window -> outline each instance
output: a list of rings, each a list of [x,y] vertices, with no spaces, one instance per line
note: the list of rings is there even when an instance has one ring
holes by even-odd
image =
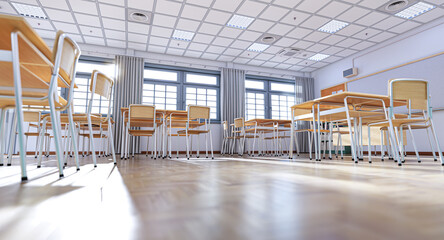
[[[155,105],[157,109],[180,110],[186,110],[187,105],[197,105],[208,106],[211,108],[209,117],[213,120],[220,120],[219,107],[219,74],[216,72],[194,70],[178,68],[172,68],[165,66],[156,66],[154,67],[146,67],[144,71],[144,78],[143,103],[146,104]]]
[[[299,86],[295,86],[295,81],[280,79],[274,79],[252,76],[248,76],[245,82],[246,94],[246,120],[257,118],[286,119],[291,119],[291,112],[290,107],[297,103],[296,94],[299,102],[302,100],[301,90],[303,89]]]
[[[75,82],[78,88],[74,88],[73,102],[74,106],[74,113],[86,113],[88,110],[89,101],[92,93],[89,93],[91,76],[93,70],[98,70],[103,73],[112,78],[114,78],[115,72],[115,65],[111,63],[107,63],[92,61],[83,61],[81,59],[77,65],[77,69],[76,78]],[[94,95],[94,97],[92,109],[92,113],[105,115],[108,114],[109,107],[109,100],[105,98],[98,95]],[[111,101],[112,104],[112,98]]]

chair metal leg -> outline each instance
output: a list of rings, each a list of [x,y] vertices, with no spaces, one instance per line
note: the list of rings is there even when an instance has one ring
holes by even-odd
[[[72,145],[73,150],[76,163],[76,170],[79,171],[80,169],[80,162],[77,143],[76,138],[78,135],[76,131],[75,124],[73,120],[73,118],[71,108],[72,108],[71,106],[68,110],[69,125]]]
[[[414,136],[410,125],[408,125],[409,132],[412,139],[412,142],[414,149],[417,159],[418,163],[421,163],[421,161],[418,151],[417,152],[416,142],[414,138]]]
[[[5,123],[5,115],[6,109],[0,109],[1,113],[0,120],[0,166],[3,166],[4,164],[4,148],[6,140],[5,135],[4,127]]]
[[[95,167],[97,167],[97,162],[95,149],[94,144],[94,139],[92,125],[91,116],[88,114],[87,118],[88,122],[89,138],[89,146],[91,149],[92,155],[94,166]]]
[[[444,160],[443,155],[441,150],[439,141],[435,130],[434,123],[432,119],[430,119],[432,134],[434,138],[435,142],[438,152],[439,157],[442,165],[444,166]]]

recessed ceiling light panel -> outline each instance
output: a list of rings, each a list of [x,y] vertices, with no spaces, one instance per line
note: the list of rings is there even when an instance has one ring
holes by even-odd
[[[340,30],[350,24],[348,24],[348,23],[336,20],[332,20],[317,30],[324,32],[330,33],[332,34]]]
[[[194,36],[195,33],[191,32],[184,31],[180,30],[175,30],[172,36],[173,39],[187,41],[191,41]]]
[[[309,60],[316,61],[321,61],[326,58],[330,56],[331,55],[321,54],[317,54],[309,58]]]
[[[231,18],[227,24],[227,26],[235,28],[244,29],[246,29],[254,20],[254,18],[237,15],[233,15],[233,17]]]
[[[262,44],[258,43],[254,43],[246,50],[256,52],[262,52],[267,49],[270,45]]]
[[[12,4],[19,14],[23,16],[37,18],[43,19],[47,19],[47,17],[43,11],[42,8],[35,6],[28,5],[17,3],[12,2]]]
[[[421,2],[420,2],[416,4],[394,15],[396,15],[396,16],[408,19],[411,19],[422,14],[435,8],[435,6],[427,3]]]

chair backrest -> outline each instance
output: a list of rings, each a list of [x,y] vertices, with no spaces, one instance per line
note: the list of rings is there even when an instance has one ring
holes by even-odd
[[[94,98],[94,94],[97,94],[105,98],[109,101],[109,105],[107,106],[111,106],[111,97],[114,81],[110,78],[108,77],[104,74],[97,70],[93,70],[91,77],[90,86],[90,90],[91,94],[88,107],[88,113],[91,114],[93,103]],[[110,117],[111,107],[108,107],[108,115],[106,116]]]
[[[108,77],[104,74],[96,70],[94,70],[91,78],[92,80],[90,86],[90,91],[103,97],[109,100],[111,98],[111,94],[114,81],[110,78]]]
[[[412,109],[419,110],[425,110],[430,117],[430,113],[431,115],[430,106],[431,108],[428,81],[421,79],[409,79],[391,79],[389,82],[390,108],[390,117],[394,117],[393,104],[394,100],[404,100],[408,101],[407,105],[409,112],[410,117]]]
[[[204,119],[209,120],[210,118],[210,107],[205,106],[189,105],[188,106],[188,119]]]
[[[234,119],[234,124],[235,128],[240,128],[244,127],[245,123],[244,118],[238,118]]]
[[[27,122],[32,122],[39,123],[41,119],[41,113],[37,111],[25,111],[23,112],[24,120],[22,121]]]
[[[228,122],[227,121],[223,121],[222,126],[223,124],[223,129],[224,131],[228,131]]]
[[[129,117],[130,121],[132,119],[155,119],[156,111],[156,110],[155,106],[150,105],[136,104],[131,104],[129,107]]]

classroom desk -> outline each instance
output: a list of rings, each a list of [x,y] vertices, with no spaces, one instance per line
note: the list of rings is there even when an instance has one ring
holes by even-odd
[[[388,115],[387,109],[390,105],[390,96],[351,92],[342,92],[340,93],[323,97],[292,106],[291,111],[292,120],[291,128],[290,158],[293,158],[293,150],[295,127],[295,121],[309,121],[313,122],[313,128],[316,134],[314,134],[315,150],[316,159],[320,160],[321,153],[320,148],[320,134],[321,122],[346,121],[348,126],[353,158],[356,164],[358,161],[357,143],[359,131],[353,131],[353,128],[359,130],[358,125],[366,124],[372,121],[384,119],[389,121],[390,126],[389,129],[391,140],[396,144],[394,137],[394,130],[392,122]],[[406,106],[406,101],[402,100],[396,100],[392,102],[394,107],[402,106]],[[401,164],[399,156],[395,154],[399,164]],[[300,113],[300,110],[305,110]]]
[[[253,147],[252,151],[254,156],[254,149],[256,141],[256,137],[258,136],[260,140],[264,141],[265,139],[264,133],[272,133],[273,135],[274,146],[278,146],[279,137],[279,132],[283,132],[288,131],[288,125],[292,123],[292,120],[272,119],[251,119],[245,122],[245,127],[250,128],[245,130],[246,133],[253,133]],[[275,155],[278,156],[278,150],[279,149],[275,148]],[[263,151],[259,150],[259,155],[261,155]]]

